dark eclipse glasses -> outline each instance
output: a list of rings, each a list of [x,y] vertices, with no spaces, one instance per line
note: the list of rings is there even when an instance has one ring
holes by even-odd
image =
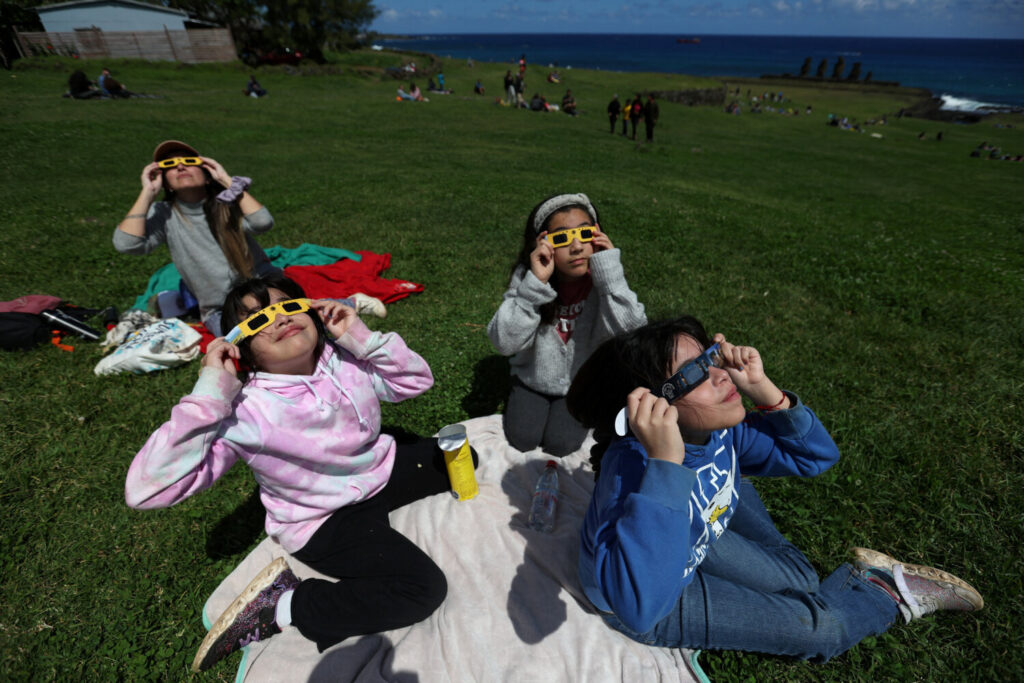
[[[675,400],[687,394],[709,378],[711,367],[723,368],[726,364],[719,343],[715,343],[695,359],[685,364],[662,384],[657,393],[671,403]]]

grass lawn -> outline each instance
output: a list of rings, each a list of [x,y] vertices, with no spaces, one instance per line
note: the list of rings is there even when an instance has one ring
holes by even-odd
[[[341,58],[325,73],[298,75],[276,67],[257,72],[269,98],[242,98],[248,72],[241,65],[191,66],[111,61],[114,74],[132,90],[161,96],[123,101],[62,100],[68,73],[80,65],[94,78],[103,64],[55,59],[21,62],[0,80],[0,301],[43,292],[89,307],[129,307],[168,252],[135,258],[114,252],[110,234],[138,195],[140,171],[160,139],[183,138],[236,174],[252,176],[254,193],[277,219],[262,245],[313,243],[392,254],[391,276],[424,283],[426,292],[394,304],[376,328],[396,330],[430,362],[438,383],[423,398],[384,409],[384,423],[428,434],[445,424],[503,409],[508,365],[491,349],[484,328],[500,301],[530,208],[555,191],[585,191],[592,199],[650,318],[691,312],[728,337],[760,348],[770,375],[815,408],[841,448],[844,459],[817,480],[761,480],[758,487],[778,525],[827,574],[853,545],[868,545],[913,562],[936,564],[974,583],[988,600],[978,616],[944,614],[886,632],[823,666],[740,653],[703,653],[700,660],[713,681],[1012,680],[1023,672],[1021,547],[1024,471],[1021,395],[1024,372],[1024,165],[968,157],[981,140],[1024,154],[1024,130],[1008,117],[969,126],[894,117],[915,98],[906,92],[786,87],[795,108],[814,107],[811,116],[725,115],[720,109],[663,103],[654,145],[639,145],[609,132],[604,109],[612,93],[706,87],[717,82],[684,76],[567,70],[562,86],[542,84],[546,69],[530,67],[526,88],[556,102],[572,87],[583,115],[529,113],[495,105],[506,65],[445,63],[446,80],[456,93],[419,104],[395,102],[395,82],[379,70],[402,63],[394,54],[359,53]],[[73,354],[48,346],[27,353],[0,353],[0,511],[0,680],[183,680],[203,633],[199,614],[205,599],[262,535],[262,515],[250,472],[238,466],[211,490],[168,510],[139,513],[123,501],[124,474],[133,455],[195,381],[198,364],[146,376],[95,377],[99,346],[79,341]],[[888,114],[888,123],[857,134],[824,125],[828,112],[862,121]],[[231,681],[238,659],[232,657],[204,678]],[[471,94],[478,77],[488,96]]]

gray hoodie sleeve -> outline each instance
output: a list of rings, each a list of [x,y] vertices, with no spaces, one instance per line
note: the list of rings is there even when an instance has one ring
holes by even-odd
[[[601,298],[600,315],[595,324],[598,339],[606,339],[633,330],[645,324],[647,320],[644,307],[630,288],[626,280],[620,258],[621,253],[618,248],[596,253],[590,260],[590,269],[595,289]]]
[[[129,234],[115,227],[113,238],[113,243],[116,250],[121,253],[140,254],[147,254],[166,242],[166,225],[170,215],[170,206],[164,202],[155,202],[150,206],[145,223],[145,235],[141,237]]]
[[[512,276],[509,287],[498,310],[492,318],[488,326],[488,335],[496,350],[503,355],[510,356],[533,345],[540,321],[540,307],[556,298],[556,292],[550,284],[540,282],[530,270],[520,266]]]
[[[258,210],[248,215],[243,217],[243,229],[247,232],[253,234],[260,234],[268,231],[274,226],[274,219],[267,208],[264,206]]]

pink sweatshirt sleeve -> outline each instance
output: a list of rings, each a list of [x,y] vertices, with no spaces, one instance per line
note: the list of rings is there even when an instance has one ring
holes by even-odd
[[[371,378],[375,393],[380,400],[396,403],[422,394],[433,385],[432,372],[424,359],[409,348],[398,334],[393,332],[383,333],[371,330],[360,320],[356,319],[344,334],[336,342],[360,361]]]
[[[148,509],[169,507],[210,486],[231,467],[238,458],[238,454],[228,441],[218,438],[221,422],[233,414],[232,402],[242,385],[235,376],[221,369],[204,367],[198,381],[190,394],[182,398],[172,411],[170,420],[153,433],[131,463],[125,485],[125,501],[131,508]]]

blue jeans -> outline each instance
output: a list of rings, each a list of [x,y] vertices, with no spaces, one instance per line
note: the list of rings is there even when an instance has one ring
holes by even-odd
[[[880,588],[866,581],[850,564],[844,564],[822,582],[806,557],[776,529],[751,482],[743,477],[736,510],[725,533],[710,548],[705,560],[696,569],[693,580],[684,588],[673,610],[648,633],[638,634],[625,627],[613,614],[603,615],[608,625],[640,642],[657,646],[750,651],[823,661],[847,651],[866,636],[885,632],[901,615],[895,601]]]

